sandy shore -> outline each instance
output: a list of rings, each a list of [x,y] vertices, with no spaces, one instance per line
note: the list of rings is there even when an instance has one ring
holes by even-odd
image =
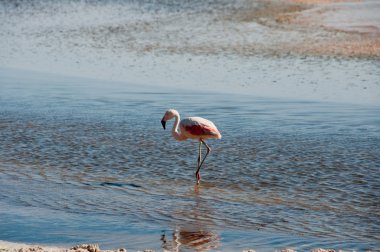
[[[118,249],[114,250],[101,250],[98,245],[94,244],[83,244],[74,246],[70,248],[61,247],[55,246],[45,246],[28,244],[8,242],[6,241],[0,241],[0,251],[3,252],[126,252],[127,250],[123,248]],[[148,252],[153,250],[143,250],[143,252]]]
[[[41,251],[54,252],[62,252],[68,250],[62,247],[46,246],[44,246],[27,244],[10,242],[4,241],[0,241],[0,251],[5,252],[15,252],[28,251],[32,252],[33,251],[38,252],[36,251],[43,252]]]

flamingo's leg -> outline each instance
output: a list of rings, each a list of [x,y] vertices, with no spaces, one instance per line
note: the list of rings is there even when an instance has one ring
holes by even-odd
[[[211,149],[203,140],[200,140],[201,142],[202,143],[206,146],[207,150],[206,154],[200,164],[199,169],[200,169],[206,158],[209,153],[210,153]]]
[[[196,179],[198,184],[199,184],[200,178],[199,172],[200,168],[201,160],[201,147],[202,143],[203,142],[199,141],[199,150],[197,164]]]

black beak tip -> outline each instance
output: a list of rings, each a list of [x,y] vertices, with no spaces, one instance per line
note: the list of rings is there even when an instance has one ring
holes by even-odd
[[[164,129],[166,129],[166,121],[162,120],[161,119],[161,123]]]

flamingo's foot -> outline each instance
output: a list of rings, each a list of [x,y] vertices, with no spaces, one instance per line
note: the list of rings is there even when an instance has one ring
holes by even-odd
[[[199,173],[196,173],[197,184],[199,184],[201,179],[201,177]]]

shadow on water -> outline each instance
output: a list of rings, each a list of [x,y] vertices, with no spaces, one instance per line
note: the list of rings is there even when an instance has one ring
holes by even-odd
[[[165,231],[161,236],[162,248],[166,251],[180,252],[181,251],[207,251],[219,248],[220,246],[220,236],[217,232],[212,230],[211,226],[206,224],[204,220],[207,220],[209,215],[213,214],[213,210],[208,203],[208,202],[201,198],[201,185],[195,185],[194,192],[194,205],[190,208],[184,214],[190,222],[184,223],[177,223],[175,230],[168,236]]]

